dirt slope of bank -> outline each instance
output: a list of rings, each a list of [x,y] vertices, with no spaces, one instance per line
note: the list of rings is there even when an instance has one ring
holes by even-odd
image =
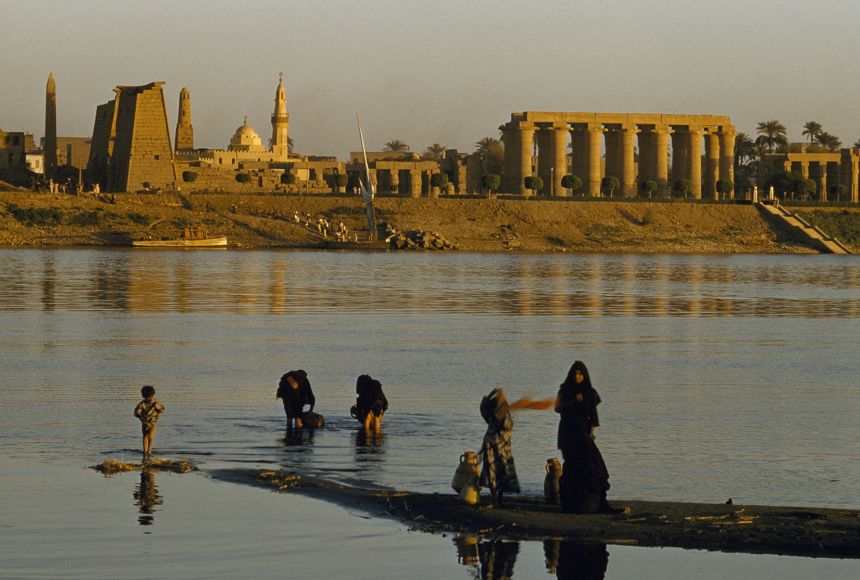
[[[379,516],[400,520],[413,528],[424,531],[468,533],[498,539],[540,540],[549,538],[652,546],[692,548],[724,551],[791,555],[860,558],[860,511],[834,509],[612,500],[612,505],[623,512],[615,514],[571,515],[535,497],[509,498],[504,508],[477,508],[463,504],[453,495],[412,493],[348,486],[317,478],[291,474],[250,470],[224,470],[211,473],[216,479],[266,488],[285,493],[300,493]]]
[[[785,253],[812,252],[772,229],[752,206],[675,203],[551,201],[476,199],[378,198],[376,202],[378,220],[390,222],[402,230],[437,231],[464,251],[530,251],[690,253]],[[363,206],[356,196],[316,196],[137,194],[121,194],[83,197],[3,191],[0,195],[0,246],[22,246],[26,247],[127,245],[131,239],[174,237],[184,225],[206,225],[210,235],[227,235],[233,247],[318,247],[323,240],[316,232],[293,222],[294,212],[326,217],[332,223],[342,222],[353,232],[365,233],[366,225]]]

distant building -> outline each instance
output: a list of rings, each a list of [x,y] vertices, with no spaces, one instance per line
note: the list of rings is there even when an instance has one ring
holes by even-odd
[[[0,179],[17,185],[26,184],[29,180],[27,164],[27,152],[35,149],[33,135],[25,132],[7,132],[0,129]]]

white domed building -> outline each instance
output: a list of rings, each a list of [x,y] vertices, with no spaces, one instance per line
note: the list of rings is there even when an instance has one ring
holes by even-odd
[[[228,151],[243,152],[248,152],[261,153],[265,151],[261,139],[255,130],[248,125],[247,116],[245,116],[243,125],[237,128],[232,138],[228,147]]]

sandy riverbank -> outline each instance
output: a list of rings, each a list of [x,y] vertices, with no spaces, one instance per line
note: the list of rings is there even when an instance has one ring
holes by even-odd
[[[455,495],[429,494],[363,488],[295,474],[250,470],[234,469],[214,472],[213,477],[221,480],[267,488],[284,493],[299,493],[369,513],[375,516],[395,519],[421,531],[467,533],[490,538],[524,540],[560,539],[660,547],[675,547],[735,552],[824,557],[860,558],[860,512],[853,510],[764,506],[611,500],[612,506],[623,509],[619,514],[570,515],[536,497],[511,497],[504,508],[471,507],[459,502]]]
[[[809,249],[789,239],[764,221],[755,207],[731,204],[655,203],[623,201],[577,201],[399,198],[383,197],[376,200],[378,220],[392,223],[402,230],[437,231],[464,252],[551,252],[555,251],[641,253],[810,253]],[[0,247],[102,246],[128,245],[132,239],[173,237],[186,225],[205,225],[210,236],[228,236],[232,248],[321,247],[324,242],[317,233],[293,221],[294,212],[326,217],[332,223],[342,222],[353,232],[365,232],[366,224],[363,206],[356,196],[292,196],[209,194],[122,194],[84,197],[0,191]]]

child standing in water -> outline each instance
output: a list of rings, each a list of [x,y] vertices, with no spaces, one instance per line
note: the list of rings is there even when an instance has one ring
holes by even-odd
[[[134,410],[134,416],[141,420],[143,439],[143,454],[145,459],[151,457],[154,438],[156,433],[156,425],[161,413],[165,411],[165,407],[155,399],[155,388],[151,386],[147,385],[141,388],[142,401],[138,403]]]

